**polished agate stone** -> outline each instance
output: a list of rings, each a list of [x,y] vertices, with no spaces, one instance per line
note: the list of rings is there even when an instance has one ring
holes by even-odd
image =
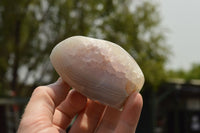
[[[140,68],[136,62],[123,48],[116,44],[108,41],[97,39],[81,36],[74,36],[64,40],[54,47],[50,56],[51,63],[57,72],[63,80],[76,90],[87,97],[93,100],[112,107],[119,109],[123,107],[125,101],[130,94],[135,91],[139,92],[144,84],[144,76]]]

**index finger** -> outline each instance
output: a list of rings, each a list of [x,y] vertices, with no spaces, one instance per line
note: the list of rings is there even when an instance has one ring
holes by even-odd
[[[36,122],[34,121],[39,121],[38,119],[48,122],[50,122],[52,121],[54,112],[56,107],[64,100],[68,93],[70,89],[69,85],[65,83],[62,79],[58,79],[56,82],[47,86],[41,86],[35,89],[25,110],[22,120],[25,119],[32,120],[32,123]]]

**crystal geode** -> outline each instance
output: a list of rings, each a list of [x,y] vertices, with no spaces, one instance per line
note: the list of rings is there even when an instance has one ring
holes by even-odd
[[[123,107],[123,105],[128,96],[134,91],[140,91],[144,83],[144,76],[140,68],[133,58],[121,47],[111,42],[103,40],[86,37],[80,36],[75,36],[68,38],[56,45],[51,54],[50,57],[52,64],[60,77],[72,87],[82,94],[91,99],[112,107],[119,108]]]

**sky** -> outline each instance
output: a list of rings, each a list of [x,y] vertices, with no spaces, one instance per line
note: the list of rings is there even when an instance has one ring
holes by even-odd
[[[183,69],[188,70],[191,66],[192,63],[199,63],[200,65],[200,0],[154,0],[159,3],[160,7],[160,14],[162,18],[162,25],[169,30],[167,33],[167,44],[168,42],[170,49],[171,47],[172,54],[169,59],[171,60],[168,62],[166,67],[169,69]]]

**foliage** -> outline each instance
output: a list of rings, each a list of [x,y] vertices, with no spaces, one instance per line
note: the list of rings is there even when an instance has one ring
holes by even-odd
[[[198,64],[194,63],[189,70],[169,70],[168,75],[168,77],[173,78],[180,78],[190,81],[188,80],[196,79],[200,79],[200,64]]]
[[[84,1],[80,0],[68,1],[70,0],[61,0],[57,1],[51,0],[28,0],[18,0],[17,2],[13,2],[6,0],[1,0],[0,3],[0,82],[0,93],[7,93],[9,89],[15,91],[19,95],[27,95],[28,92],[31,92],[34,87],[40,84],[45,84],[53,81],[58,77],[49,62],[49,55],[52,49],[57,43],[66,38],[75,35],[82,35],[95,37],[112,41],[124,47],[136,60],[144,72],[146,79],[146,83],[156,88],[164,78],[164,63],[166,62],[168,50],[165,44],[165,37],[159,24],[161,20],[159,16],[157,5],[149,2],[143,2],[133,11],[129,10],[134,6],[130,6],[132,1],[112,0],[102,0],[98,1],[88,0]]]

